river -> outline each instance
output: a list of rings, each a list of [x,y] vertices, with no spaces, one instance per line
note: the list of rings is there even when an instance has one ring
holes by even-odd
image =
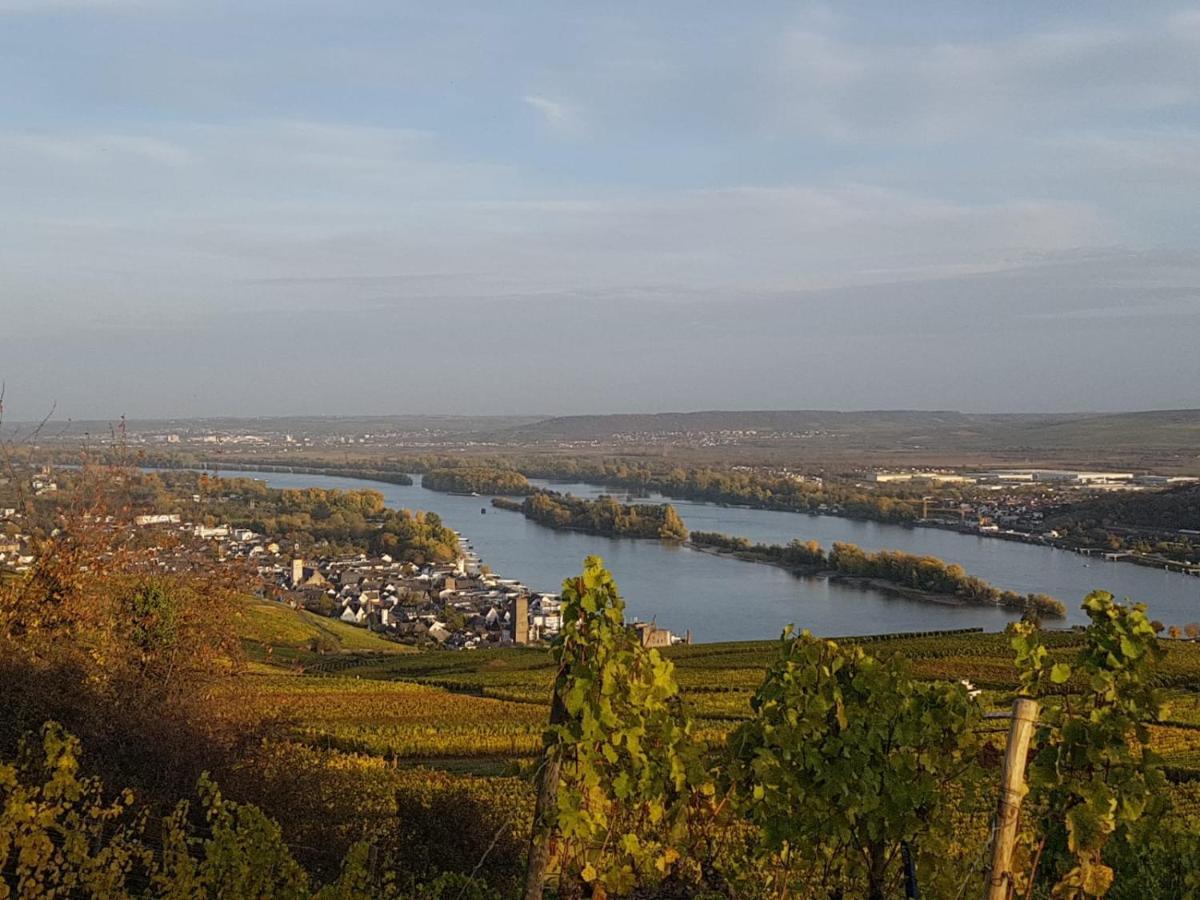
[[[470,497],[424,490],[419,475],[411,486],[324,475],[221,470],[221,476],[257,478],[276,488],[377,489],[390,507],[433,511],[464,536],[486,564],[504,577],[518,579],[534,590],[557,591],[563,578],[579,571],[585,555],[600,554],[618,581],[631,617],[650,618],[680,634],[690,628],[698,642],[774,638],[788,622],[830,636],[976,627],[997,631],[1016,617],[1012,612],[992,607],[952,607],[897,598],[819,578],[798,578],[775,566],[742,562],[652,540],[621,539],[548,529],[527,520],[521,514],[492,508],[489,496]],[[827,548],[835,541],[849,541],[870,550],[893,549],[942,558],[993,584],[1024,593],[1038,590],[1056,597],[1068,605],[1068,624],[1087,622],[1078,604],[1089,590],[1101,587],[1119,597],[1147,603],[1152,617],[1180,626],[1200,619],[1200,578],[1082,556],[1066,551],[928,528],[914,528],[842,518],[671,500],[690,530],[721,532],[767,543],[815,539]],[[590,498],[606,491],[591,484],[552,484],[533,479],[535,485]]]

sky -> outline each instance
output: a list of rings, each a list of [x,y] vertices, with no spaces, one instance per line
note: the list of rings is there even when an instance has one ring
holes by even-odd
[[[311,2],[307,0],[0,0],[0,368],[6,419],[194,416],[446,413],[560,414],[733,408],[954,409],[969,411],[1096,411],[1200,406],[1200,6],[1148,2],[600,3]]]

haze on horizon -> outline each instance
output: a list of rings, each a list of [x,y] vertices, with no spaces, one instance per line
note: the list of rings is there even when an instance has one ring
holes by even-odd
[[[1200,5],[1184,3],[864,3],[660,4],[317,3],[304,0],[0,0],[0,369],[7,419],[38,419],[57,401],[57,418],[439,413],[559,414],[711,409],[953,409],[975,411],[1096,411],[1200,406]]]

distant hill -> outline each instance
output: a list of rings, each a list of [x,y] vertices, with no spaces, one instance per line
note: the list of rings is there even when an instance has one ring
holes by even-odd
[[[1107,413],[969,413],[947,410],[907,410],[846,411],[810,410],[712,410],[689,412],[557,416],[314,416],[137,420],[126,422],[128,434],[186,433],[348,435],[423,434],[442,441],[494,442],[513,445],[561,442],[591,442],[630,446],[663,437],[738,432],[735,442],[744,446],[805,448],[836,455],[839,451],[971,454],[978,458],[996,455],[1021,459],[1070,459],[1082,464],[1126,461],[1156,454],[1184,463],[1189,470],[1200,461],[1200,409]],[[109,434],[116,422],[78,420],[70,423],[50,422],[41,430],[41,438],[75,438]],[[4,423],[5,438],[30,435],[30,424]]]
[[[1012,439],[1037,448],[1068,448],[1101,447],[1135,449],[1161,449],[1200,450],[1200,409],[1147,411],[1077,417],[1053,423],[1032,424],[1014,429]]]
[[[397,415],[393,416],[304,416],[174,418],[162,419],[127,419],[125,424],[128,434],[147,434],[177,432],[269,433],[346,434],[429,431],[444,434],[466,434],[512,428],[544,420],[544,416]],[[76,437],[86,434],[106,435],[118,426],[119,417],[107,420],[50,420],[42,429],[42,437],[57,435]],[[38,422],[4,422],[4,435],[9,436],[29,432]]]
[[[1033,449],[1101,449],[1105,447],[1180,449],[1200,447],[1200,410],[1155,411],[1111,414],[985,414],[950,411],[875,411],[845,412],[821,410],[712,411],[677,413],[597,415],[556,417],[507,429],[497,435],[513,441],[601,441],[624,435],[643,435],[693,432],[756,431],[764,437],[806,434],[838,438],[854,445],[875,447],[940,445],[948,449],[1028,448]]]
[[[800,433],[808,431],[914,431],[964,428],[975,430],[989,417],[950,411],[884,411],[846,412],[826,410],[766,410],[728,411],[713,410],[681,413],[593,415],[556,417],[512,429],[512,433],[530,437],[570,439],[599,439],[617,434],[716,431],[758,431],[770,433]]]

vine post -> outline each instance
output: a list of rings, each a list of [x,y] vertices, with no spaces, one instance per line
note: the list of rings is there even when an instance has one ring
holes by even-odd
[[[1030,739],[1038,716],[1039,704],[1032,699],[1020,697],[1014,701],[1006,753],[1001,774],[1001,787],[995,821],[993,827],[992,856],[985,900],[1009,900],[1012,888],[1011,860],[1015,844],[1020,807],[1025,791],[1025,769]]]

